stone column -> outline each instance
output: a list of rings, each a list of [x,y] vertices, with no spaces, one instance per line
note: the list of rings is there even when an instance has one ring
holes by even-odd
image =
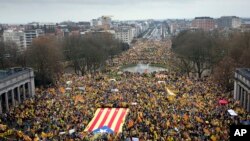
[[[0,114],[2,114],[2,95],[0,95],[1,99],[0,97]]]
[[[11,92],[12,104],[12,106],[15,106],[15,102],[14,93],[14,89],[12,89]]]
[[[33,97],[35,94],[35,87],[34,78],[35,77],[31,78],[31,96]]]
[[[28,83],[28,91],[29,95],[28,93],[29,97],[32,97],[31,87],[31,83],[29,81]]]
[[[9,111],[9,107],[8,98],[8,92],[3,93],[5,94],[5,101],[6,107],[6,111]]]
[[[237,90],[236,94],[237,92],[236,96],[236,100],[238,100],[239,102],[240,98],[240,87],[237,83]]]
[[[244,109],[247,109],[247,105],[248,97],[247,91],[244,90],[244,101],[243,105]]]
[[[247,111],[250,112],[250,93],[248,93],[248,98],[247,107]]]
[[[240,87],[240,94],[239,92],[240,96],[240,104],[242,107],[243,103],[243,89],[244,88]]]
[[[17,89],[18,101],[18,103],[21,103],[20,92],[20,86],[18,86]]]
[[[26,99],[26,95],[25,84],[22,85],[23,89],[23,93],[24,101]]]
[[[234,99],[237,100],[237,95],[238,89],[238,85],[235,79],[234,84]]]

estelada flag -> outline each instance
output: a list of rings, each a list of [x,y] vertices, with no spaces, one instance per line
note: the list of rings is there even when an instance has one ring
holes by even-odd
[[[85,129],[84,131],[86,131],[96,133],[119,133],[122,131],[122,127],[124,123],[126,116],[129,111],[129,109],[127,108],[98,108],[93,118]]]

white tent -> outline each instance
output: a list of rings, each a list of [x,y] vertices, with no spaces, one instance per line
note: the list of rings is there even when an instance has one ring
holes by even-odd
[[[67,81],[66,83],[67,85],[71,85],[72,83],[72,81]]]
[[[66,132],[59,132],[59,136],[60,135],[66,134]]]
[[[73,88],[67,87],[66,90],[71,91],[72,89]]]
[[[84,91],[85,91],[85,87],[78,87],[79,90]]]
[[[111,92],[118,92],[120,90],[116,89],[111,89]]]
[[[159,84],[163,83],[164,85],[165,83],[165,81],[158,81]]]
[[[116,81],[116,79],[111,79],[108,81]]]
[[[137,105],[139,103],[136,102],[132,102],[131,105]]]
[[[69,134],[71,134],[75,132],[75,129],[71,129],[70,131],[69,129]]]
[[[230,109],[228,110],[227,110],[231,116],[237,116],[237,114],[234,110]]]
[[[123,74],[124,73],[120,71],[116,73],[118,74],[119,75]]]
[[[139,141],[139,138],[134,137],[133,136],[131,140],[131,138],[127,138],[126,141]]]

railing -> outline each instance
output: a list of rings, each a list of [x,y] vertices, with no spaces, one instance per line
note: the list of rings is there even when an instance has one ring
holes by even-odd
[[[5,88],[6,87],[14,84],[20,82],[18,81],[23,81],[34,77],[34,73],[32,69],[30,68],[25,68],[24,70],[17,72],[15,72],[0,79],[0,90]]]

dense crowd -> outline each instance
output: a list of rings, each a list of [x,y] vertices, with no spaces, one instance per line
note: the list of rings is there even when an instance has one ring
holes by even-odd
[[[228,140],[229,136],[229,125],[234,124],[239,124],[240,121],[250,119],[250,115],[239,106],[239,102],[233,100],[231,95],[227,93],[210,78],[206,78],[198,79],[194,77],[188,77],[181,74],[168,71],[149,74],[130,73],[128,72],[119,73],[119,66],[129,63],[138,63],[138,57],[143,56],[147,62],[152,58],[153,62],[164,62],[164,58],[157,56],[164,52],[165,46],[159,43],[145,43],[139,42],[133,48],[119,56],[114,60],[116,64],[110,65],[108,72],[102,73],[100,72],[79,76],[72,74],[63,74],[56,86],[46,89],[36,89],[36,94],[34,98],[27,99],[24,103],[14,108],[12,107],[9,112],[1,115],[0,133],[0,138],[8,140],[13,139],[19,139],[29,141],[33,140],[37,141],[42,139],[47,140],[116,140],[120,141],[132,137],[136,137],[143,141],[150,140],[172,141],[177,140],[214,140]],[[107,134],[97,135],[83,131],[93,117],[96,110],[101,107],[126,107],[130,109],[125,121],[121,134]],[[226,110],[233,109],[237,112],[238,116],[231,116]],[[229,103],[225,105],[219,104],[220,99],[226,99]],[[154,47],[150,54],[147,53],[148,49],[147,44]],[[111,89],[118,89],[118,92],[111,92]],[[137,103],[136,105],[130,103]]]

